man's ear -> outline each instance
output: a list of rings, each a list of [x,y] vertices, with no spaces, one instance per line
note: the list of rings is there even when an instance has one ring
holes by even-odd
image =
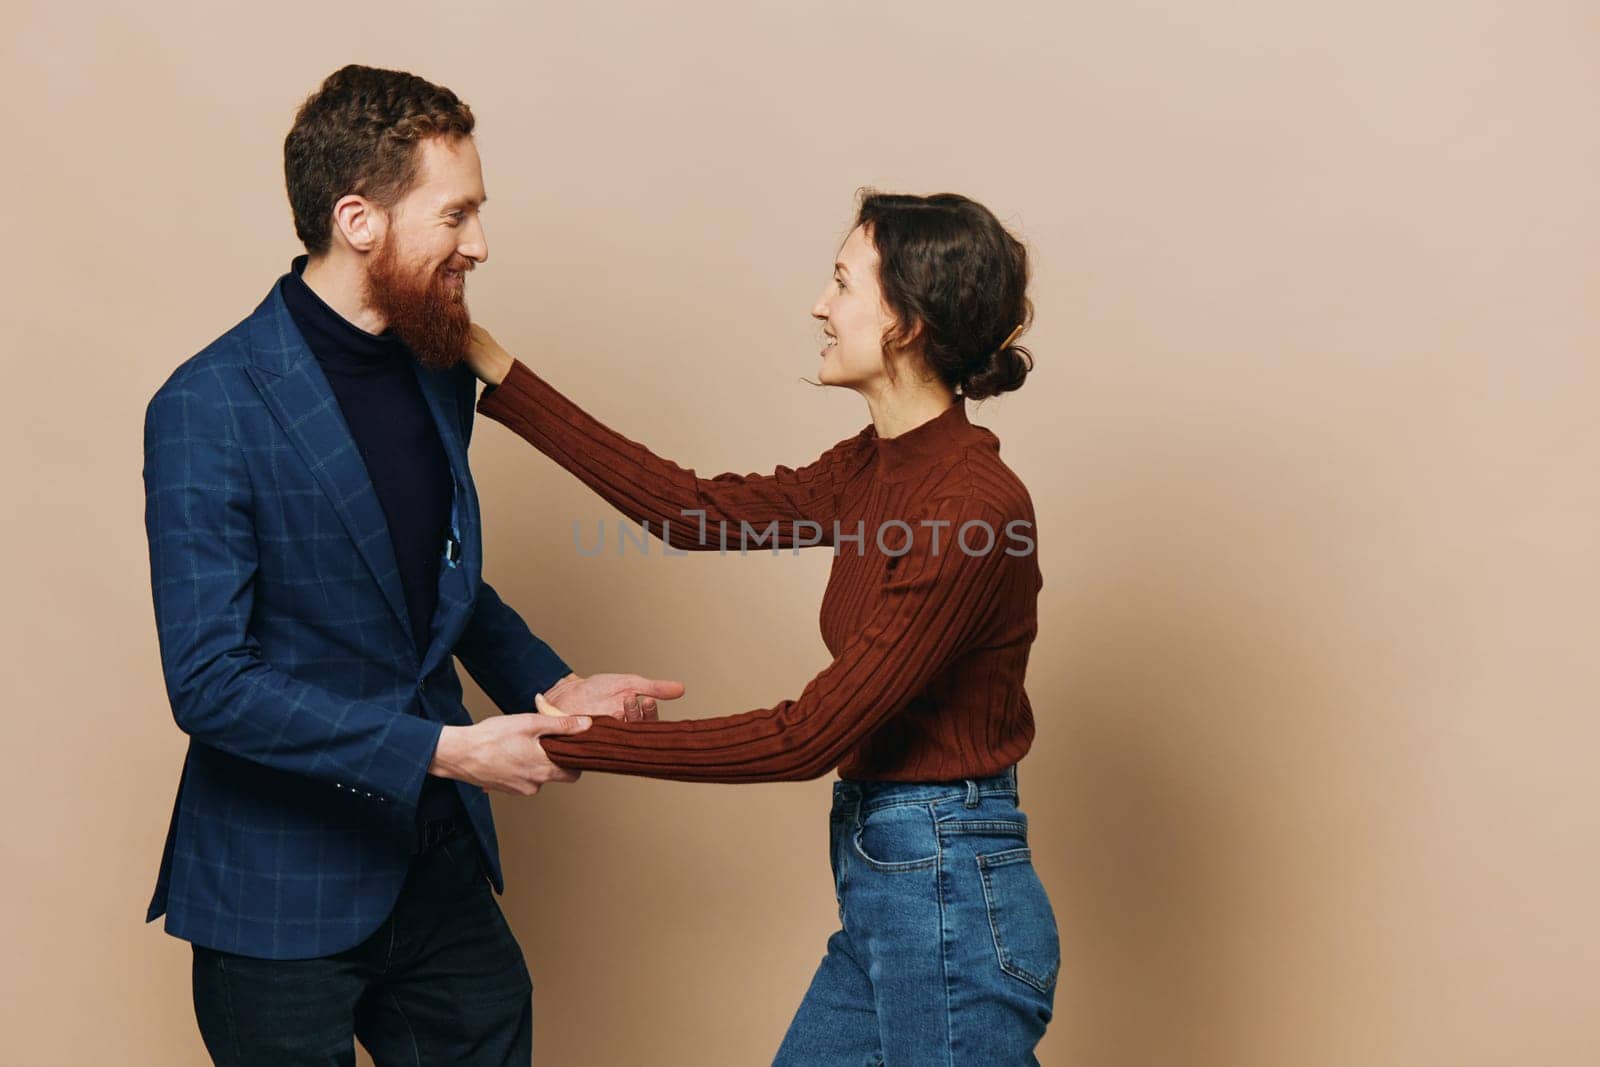
[[[334,229],[353,250],[364,253],[371,252],[381,244],[388,221],[386,212],[374,202],[358,194],[348,194],[335,203],[333,210]]]

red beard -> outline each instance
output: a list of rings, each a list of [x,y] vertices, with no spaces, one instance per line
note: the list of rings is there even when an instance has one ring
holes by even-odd
[[[368,305],[384,317],[390,330],[407,346],[423,366],[435,369],[449,369],[464,360],[469,340],[471,320],[465,299],[465,271],[473,264],[457,256],[447,267],[462,270],[459,287],[452,285],[442,270],[430,270],[423,276],[399,262],[393,239],[387,239],[372,256],[367,273],[366,296]]]

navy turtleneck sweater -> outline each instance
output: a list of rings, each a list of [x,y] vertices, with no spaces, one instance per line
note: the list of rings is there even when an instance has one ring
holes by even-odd
[[[302,275],[308,256],[295,257],[282,289],[287,309],[327,378],[366,467],[388,526],[419,660],[429,645],[454,488],[447,456],[413,366],[413,354],[391,331],[376,336],[359,328],[326,304],[304,281]],[[430,775],[424,784],[418,807],[419,822],[452,814],[460,808],[459,796],[448,781]]]

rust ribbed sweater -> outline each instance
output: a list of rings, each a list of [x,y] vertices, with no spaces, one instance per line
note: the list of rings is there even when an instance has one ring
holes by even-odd
[[[792,700],[741,714],[693,720],[629,724],[599,716],[584,734],[540,739],[552,759],[568,768],[697,781],[748,782],[815,778],[836,767],[843,778],[903,781],[940,781],[997,774],[1028,751],[1035,729],[1024,683],[1040,584],[1032,503],[1024,486],[1000,458],[996,435],[969,422],[961,398],[944,413],[892,439],[880,439],[871,425],[798,470],[780,466],[770,475],[698,477],[593,419],[519,361],[499,386],[485,391],[477,410],[511,428],[625,514],[678,549],[718,550],[725,521],[729,551],[739,550],[741,522],[749,524],[749,551],[771,550],[773,521],[779,548],[814,542],[837,550],[820,610],[821,633],[834,660]]]

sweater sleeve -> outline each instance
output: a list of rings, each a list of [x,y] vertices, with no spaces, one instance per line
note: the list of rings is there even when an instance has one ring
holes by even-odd
[[[934,501],[911,523],[912,542],[905,554],[891,560],[876,606],[859,632],[842,648],[836,659],[804,688],[798,699],[737,715],[695,720],[631,723],[598,717],[584,734],[540,738],[550,757],[564,767],[689,781],[746,782],[811,779],[826,773],[859,743],[913,700],[932,680],[982,636],[1004,586],[1003,569],[1011,562],[999,536],[1005,522],[996,509],[965,496]],[[984,522],[995,535],[987,553],[969,556],[958,544],[957,534],[965,523]]]
[[[603,425],[518,361],[499,386],[486,390],[478,403],[478,412],[507,426],[580,480],[633,521],[647,523],[648,532],[683,550],[714,550],[726,543],[736,545],[744,522],[763,547],[801,547],[832,544],[838,486],[852,473],[852,457],[861,457],[866,431],[835,445],[815,461],[796,470],[780,466],[770,475],[724,473],[711,478],[700,477]]]

